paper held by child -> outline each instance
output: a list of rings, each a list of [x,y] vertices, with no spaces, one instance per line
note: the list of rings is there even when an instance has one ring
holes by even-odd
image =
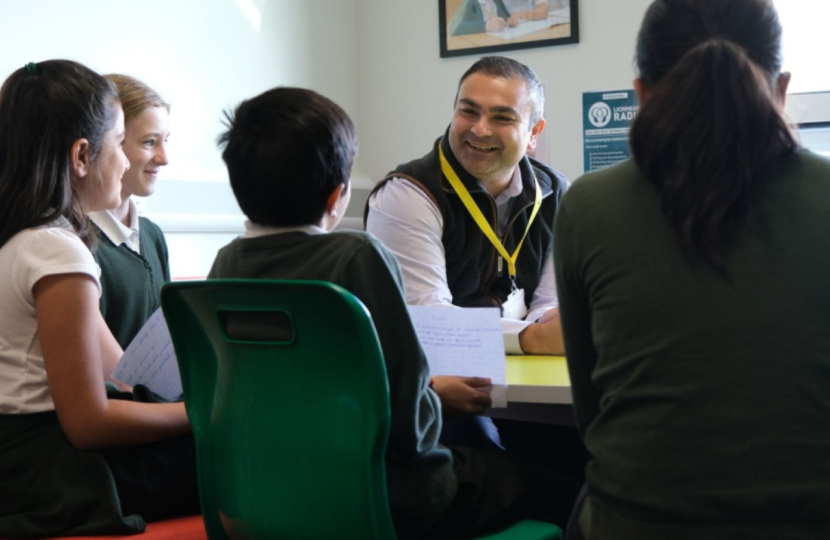
[[[496,308],[467,308],[459,309],[448,307],[426,306],[409,306],[409,313],[429,362],[431,375],[446,375],[488,377],[492,382],[490,393],[493,407],[506,407],[506,363],[502,333],[500,311]]]
[[[452,375],[486,377],[492,380],[490,391],[493,407],[506,407],[506,370],[500,314],[497,308],[473,308],[457,309],[442,307],[409,306],[409,312],[430,364],[432,375]],[[142,384],[166,399],[177,399],[183,391],[175,353],[162,310],[157,310],[145,324],[128,347],[114,370],[113,377],[132,386]]]
[[[161,309],[158,309],[145,324],[127,348],[118,363],[113,373],[114,378],[131,386],[142,384],[157,394],[167,399],[174,400],[179,398],[182,393],[182,385],[175,353],[169,331]]]

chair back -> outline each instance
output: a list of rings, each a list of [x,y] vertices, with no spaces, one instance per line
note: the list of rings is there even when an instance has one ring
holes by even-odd
[[[187,412],[195,435],[201,504],[210,540],[290,538],[294,540],[328,538],[395,539],[388,503],[384,467],[390,419],[389,392],[382,354],[371,318],[363,304],[345,289],[326,282],[255,280],[211,280],[165,284],[162,293],[162,305],[179,363]]]

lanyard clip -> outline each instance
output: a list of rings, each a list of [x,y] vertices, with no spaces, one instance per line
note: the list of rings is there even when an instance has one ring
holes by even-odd
[[[516,278],[515,274],[510,276],[511,286],[511,293],[518,291],[518,288],[516,282]]]

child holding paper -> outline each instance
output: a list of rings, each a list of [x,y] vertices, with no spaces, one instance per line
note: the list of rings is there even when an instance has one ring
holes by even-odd
[[[83,213],[113,208],[120,204],[121,178],[130,166],[121,147],[124,140],[124,117],[114,86],[101,76],[76,62],[54,60],[29,64],[13,73],[0,87],[0,274],[6,277],[0,287],[0,494],[0,537],[25,538],[71,535],[134,534],[144,530],[144,519],[158,519],[172,514],[198,511],[192,438],[183,403],[143,403],[124,392],[119,400],[107,400],[104,383],[122,352],[98,311],[99,271],[90,250],[96,244]]]
[[[387,368],[392,418],[386,456],[388,495],[398,538],[463,538],[483,534],[523,518],[565,518],[570,507],[556,498],[554,482],[548,474],[517,463],[502,452],[445,447],[437,443],[442,424],[440,399],[430,386],[429,366],[407,312],[400,266],[394,256],[371,234],[354,231],[331,232],[343,216],[350,198],[349,179],[358,144],[351,120],[339,106],[313,91],[294,88],[275,88],[242,103],[228,119],[228,131],[219,138],[234,194],[248,218],[245,234],[220,250],[208,277],[213,278],[255,278],[321,280],[336,283],[354,294],[372,314]]]

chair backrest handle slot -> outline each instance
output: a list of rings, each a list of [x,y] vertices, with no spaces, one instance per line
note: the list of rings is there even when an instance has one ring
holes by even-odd
[[[218,314],[224,334],[228,339],[239,342],[260,343],[293,343],[296,337],[295,330],[288,313],[284,311],[242,310],[220,310]]]

